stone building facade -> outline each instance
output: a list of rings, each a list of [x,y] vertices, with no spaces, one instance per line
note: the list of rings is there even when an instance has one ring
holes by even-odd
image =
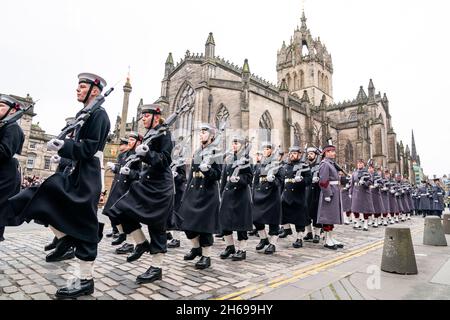
[[[353,168],[357,159],[362,158],[366,160],[373,158],[379,166],[403,174],[413,180],[414,174],[412,156],[408,146],[404,147],[403,142],[398,142],[391,118],[389,101],[386,93],[377,92],[371,79],[366,90],[361,86],[352,99],[337,103],[333,99],[333,65],[332,58],[326,47],[319,38],[314,39],[306,23],[304,12],[301,18],[301,27],[296,29],[289,43],[284,42],[277,54],[277,86],[251,73],[248,59],[240,67],[215,54],[215,40],[211,32],[207,39],[204,53],[196,54],[187,51],[184,57],[176,65],[171,52],[165,62],[165,72],[161,88],[161,96],[156,102],[164,106],[166,111],[166,116],[187,103],[192,103],[192,109],[181,115],[175,126],[177,134],[193,137],[197,125],[202,122],[207,122],[217,125],[222,121],[227,120],[227,135],[240,130],[249,137],[255,137],[258,146],[263,140],[270,140],[284,150],[294,144],[302,146],[323,146],[330,137],[337,146],[337,161],[349,170]],[[195,149],[197,139],[193,138],[192,143]],[[142,104],[142,100],[138,107],[138,113]]]
[[[40,128],[39,124],[33,124],[33,117],[36,115],[35,110],[35,106],[34,106],[26,112],[18,122],[24,133],[25,139],[21,155],[16,155],[20,165],[21,171],[23,176],[34,176],[43,178],[47,178],[55,172],[57,165],[51,163],[50,159],[56,152],[47,150],[47,142],[51,140],[54,136],[48,134]],[[23,97],[12,95],[10,95],[25,105],[28,106],[35,103],[34,102],[30,95]]]

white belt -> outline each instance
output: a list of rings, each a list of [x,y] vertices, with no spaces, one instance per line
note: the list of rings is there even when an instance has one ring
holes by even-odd
[[[339,181],[330,181],[329,184],[332,185],[339,185]]]
[[[93,156],[98,158],[102,160],[103,160],[104,153],[101,151],[97,151],[97,153]]]

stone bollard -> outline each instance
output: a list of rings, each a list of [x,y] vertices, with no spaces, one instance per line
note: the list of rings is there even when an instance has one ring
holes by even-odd
[[[450,214],[446,213],[448,214],[443,214],[443,225],[444,233],[446,234],[450,234]]]
[[[445,236],[442,223],[441,222],[441,218],[437,216],[430,216],[425,218],[424,234],[423,241],[423,245],[440,246],[447,246],[447,242]]]
[[[410,274],[417,274],[418,272],[412,240],[410,228],[399,225],[393,225],[395,226],[390,226],[385,229],[385,238],[382,259],[381,266],[381,270],[387,272],[407,275]]]

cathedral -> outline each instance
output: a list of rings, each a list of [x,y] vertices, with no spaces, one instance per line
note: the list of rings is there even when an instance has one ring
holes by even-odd
[[[301,19],[301,26],[295,30],[288,43],[284,42],[277,53],[277,86],[251,73],[250,64],[247,58],[242,65],[237,65],[216,55],[214,35],[210,33],[206,41],[204,53],[195,54],[187,51],[183,59],[175,65],[171,52],[166,60],[160,98],[156,102],[164,107],[166,116],[180,109],[187,104],[193,107],[180,115],[174,129],[176,134],[191,138],[192,150],[197,147],[196,131],[198,123],[207,122],[216,126],[226,121],[225,138],[239,131],[249,138],[254,138],[254,146],[258,146],[264,141],[269,140],[285,151],[292,145],[319,147],[325,145],[330,137],[337,148],[337,162],[348,171],[354,169],[356,159],[373,159],[378,166],[402,174],[413,182],[420,180],[420,159],[415,149],[414,134],[412,138],[412,150],[402,142],[398,142],[391,120],[389,99],[385,93],[377,92],[374,83],[370,80],[366,89],[362,86],[354,92],[356,96],[346,101],[338,102],[333,101],[333,61],[330,53],[319,38],[314,38],[307,26],[307,20],[303,11]],[[126,131],[143,129],[134,119],[132,123],[120,125],[121,119],[126,119],[131,85],[128,78],[125,88],[123,115],[117,119],[116,136],[122,136]],[[138,105],[136,119],[143,104],[142,99]]]

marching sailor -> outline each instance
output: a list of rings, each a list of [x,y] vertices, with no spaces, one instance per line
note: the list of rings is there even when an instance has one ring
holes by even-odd
[[[107,113],[101,106],[101,93],[106,84],[105,80],[98,76],[90,73],[83,73],[78,76],[77,100],[85,106],[75,118],[88,117],[83,124],[76,128],[74,138],[61,140],[55,138],[50,140],[47,145],[48,150],[57,151],[59,157],[70,159],[75,163],[74,168],[70,174],[56,173],[47,179],[36,189],[27,189],[9,200],[15,213],[28,222],[33,219],[48,224],[59,240],[55,250],[46,257],[47,262],[57,261],[66,254],[69,247],[75,247],[75,255],[79,260],[79,271],[75,280],[68,286],[57,291],[56,298],[76,298],[83,295],[88,295],[94,292],[93,268],[97,253],[98,243],[101,237],[97,215],[98,203],[102,189],[101,167],[103,159],[103,152],[110,129],[110,123]]]
[[[171,162],[172,142],[170,131],[163,125],[164,121],[161,117],[163,111],[161,106],[154,104],[142,106],[141,113],[144,127],[148,130],[141,143],[135,150],[135,160],[129,158],[128,162],[142,160],[143,170],[139,181],[132,182],[128,192],[117,201],[111,209],[112,214],[116,215],[121,222],[124,232],[132,237],[135,243],[134,251],[127,258],[127,262],[137,261],[146,251],[152,255],[152,263],[146,272],[138,276],[136,280],[136,284],[149,283],[162,279],[162,272],[164,255],[167,251],[167,220],[173,209],[174,187],[172,173],[170,167]],[[132,175],[132,167],[125,164],[120,171],[121,175]],[[146,239],[141,227],[141,223],[147,225],[150,241]]]
[[[107,166],[112,172],[116,173],[117,178],[113,182],[109,196],[104,208],[103,213],[109,217],[112,223],[118,230],[118,236],[110,243],[114,246],[118,246],[124,242],[123,246],[115,250],[116,254],[125,254],[130,253],[134,250],[134,245],[128,243],[124,243],[126,241],[127,237],[122,225],[120,219],[111,212],[112,207],[129,189],[133,181],[137,181],[140,178],[141,162],[137,161],[130,166],[130,171],[125,174],[121,174],[121,169],[126,163],[128,157],[135,154],[135,150],[142,142],[143,136],[135,132],[129,134],[127,147],[127,151],[118,156],[118,163],[107,162]]]
[[[307,160],[310,166],[311,170],[312,178],[312,182],[310,188],[307,188],[308,219],[306,228],[307,234],[303,239],[303,240],[308,242],[311,241],[316,244],[320,242],[320,236],[322,227],[317,221],[317,213],[320,196],[319,175],[319,168],[321,161],[322,156],[319,149],[313,147],[307,148]],[[314,234],[313,232],[313,228],[314,226]]]
[[[231,256],[233,261],[241,261],[246,259],[246,250],[248,237],[247,232],[252,230],[253,226],[252,220],[251,201],[251,189],[250,187],[253,176],[252,168],[249,157],[249,141],[247,147],[245,139],[239,136],[235,136],[232,140],[232,153],[223,169],[221,181],[221,188],[222,200],[219,213],[220,223],[224,236],[227,248],[220,254],[220,259],[226,259]],[[235,243],[233,239],[233,231],[237,231],[238,250],[235,249]]]
[[[310,167],[307,163],[301,161],[300,156],[302,151],[299,146],[294,146],[289,149],[289,162],[285,164],[281,170],[281,175],[284,182],[284,186],[281,198],[282,204],[282,222],[286,235],[292,235],[291,224],[295,225],[296,231],[296,241],[291,245],[295,248],[299,248],[303,247],[303,240],[308,214],[307,198],[306,189],[310,186],[312,179]]]
[[[4,240],[4,234],[5,226],[16,226],[15,218],[7,207],[7,199],[19,193],[21,185],[21,178],[19,170],[19,162],[13,157],[17,154],[21,154],[22,148],[24,141],[24,135],[22,130],[18,124],[17,120],[9,121],[16,112],[21,111],[24,107],[21,103],[12,97],[7,95],[0,95],[0,242]]]
[[[219,233],[219,213],[220,199],[219,182],[221,175],[221,164],[223,156],[217,150],[218,146],[214,143],[216,138],[216,128],[208,124],[202,124],[200,127],[200,141],[201,147],[194,153],[191,167],[191,171],[186,190],[184,194],[179,214],[183,220],[182,229],[192,244],[190,252],[184,256],[184,260],[191,261],[200,256],[200,260],[194,265],[198,269],[205,269],[211,267],[211,248],[214,241],[213,234]]]
[[[265,249],[264,254],[273,254],[276,250],[276,244],[279,233],[279,226],[281,222],[281,205],[280,192],[282,184],[279,170],[281,166],[277,160],[278,155],[273,152],[273,145],[269,142],[264,142],[262,146],[264,157],[261,164],[257,168],[255,173],[253,197],[253,204],[252,209],[253,223],[258,232],[260,238],[260,242],[256,247],[257,252]],[[269,231],[270,241],[268,238],[265,228],[265,224],[269,225]]]

